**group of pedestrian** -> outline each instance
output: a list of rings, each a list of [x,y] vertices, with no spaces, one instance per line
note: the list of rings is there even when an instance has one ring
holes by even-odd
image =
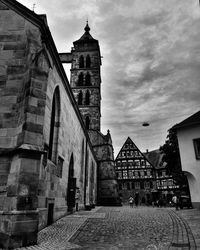
[[[134,199],[131,195],[129,198],[129,203],[130,207],[133,207],[134,203],[137,208],[139,201],[139,195],[140,194],[136,193]]]

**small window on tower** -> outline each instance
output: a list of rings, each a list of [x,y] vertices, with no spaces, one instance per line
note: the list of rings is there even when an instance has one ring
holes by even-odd
[[[79,75],[78,80],[78,84],[79,86],[83,86],[83,74],[82,71]]]
[[[89,68],[91,67],[91,60],[89,55],[87,55],[86,60],[86,67]]]
[[[87,90],[85,98],[85,105],[90,105],[90,92]]]
[[[87,130],[88,129],[90,128],[90,120],[89,116],[86,116],[85,125]]]
[[[78,95],[78,105],[82,105],[83,98],[83,94],[81,90],[80,93]]]
[[[79,68],[84,68],[84,57],[81,55],[79,59]]]
[[[85,82],[87,86],[90,86],[91,84],[91,77],[89,73],[86,74]]]

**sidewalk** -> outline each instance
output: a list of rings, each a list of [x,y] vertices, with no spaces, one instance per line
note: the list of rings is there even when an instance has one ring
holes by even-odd
[[[96,207],[96,208],[90,211],[80,211],[70,215],[68,215],[60,219],[51,225],[45,228],[38,233],[38,244],[33,246],[14,249],[17,250],[61,250],[74,249],[79,247],[79,246],[68,241],[70,240],[70,239],[86,221],[89,218],[104,218],[106,214],[102,213],[95,213],[102,207]]]
[[[196,245],[196,249],[200,250],[200,210],[194,209],[182,209],[175,212],[185,221],[186,221],[192,233],[195,240]]]

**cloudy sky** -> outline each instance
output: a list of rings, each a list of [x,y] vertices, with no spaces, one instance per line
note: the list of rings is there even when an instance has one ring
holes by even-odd
[[[105,133],[110,128],[116,156],[128,135],[142,151],[156,149],[164,143],[168,129],[199,110],[200,98],[200,9],[198,0],[58,0],[20,0],[21,3],[31,9],[34,3],[36,4],[35,11],[38,15],[46,12],[50,29],[56,45],[59,52],[70,52],[73,42],[81,37],[87,18],[88,18],[92,36],[99,41],[102,55],[102,132]],[[141,126],[143,122],[149,122],[150,126],[146,127]]]

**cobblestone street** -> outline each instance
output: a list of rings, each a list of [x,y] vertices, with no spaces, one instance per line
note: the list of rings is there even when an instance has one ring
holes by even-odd
[[[196,244],[191,230],[187,222],[173,209],[146,207],[131,208],[127,205],[122,207],[106,207],[96,208],[91,211],[81,211],[63,218],[52,225],[44,229],[39,233],[38,240],[38,245],[24,248],[18,248],[18,250],[50,250],[85,249],[106,249],[110,250],[125,249],[146,249],[163,250],[168,249],[172,250],[179,249],[200,249]],[[199,231],[199,212],[197,212],[196,221],[197,228],[193,230]],[[185,214],[188,213],[191,215],[194,210],[185,210]],[[180,214],[184,214],[180,210]]]

